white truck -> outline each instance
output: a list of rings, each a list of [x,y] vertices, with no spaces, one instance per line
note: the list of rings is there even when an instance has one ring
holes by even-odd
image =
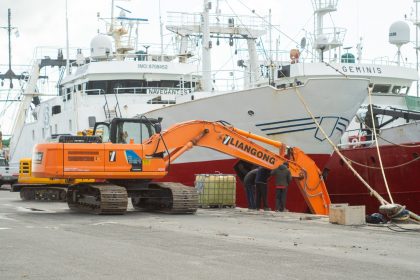
[[[8,160],[4,156],[1,150],[0,151],[0,187],[5,184],[9,184],[11,185],[17,182],[18,178],[19,171],[19,167],[17,166],[9,166]]]

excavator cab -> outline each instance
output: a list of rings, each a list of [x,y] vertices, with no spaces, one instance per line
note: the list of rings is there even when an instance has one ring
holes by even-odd
[[[139,118],[115,118],[110,122],[101,122],[95,123],[93,134],[95,136],[99,136],[102,138],[102,142],[108,142],[120,144],[125,144],[129,143],[136,144],[141,144],[144,140],[148,139],[155,134],[161,132],[161,119],[151,119],[143,117]]]

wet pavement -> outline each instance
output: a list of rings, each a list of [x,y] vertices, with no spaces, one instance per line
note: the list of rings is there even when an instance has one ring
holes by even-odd
[[[418,279],[420,272],[420,226],[414,225],[388,226],[345,226],[330,224],[327,217],[291,213],[261,212],[238,208],[232,209],[199,209],[195,215],[172,215],[134,211],[130,204],[128,214],[121,216],[100,216],[71,212],[63,202],[21,201],[18,194],[2,190],[0,194],[0,279],[310,279]]]

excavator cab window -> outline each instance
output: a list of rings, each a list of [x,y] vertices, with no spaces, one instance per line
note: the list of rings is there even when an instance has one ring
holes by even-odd
[[[145,140],[149,138],[156,133],[160,133],[161,129],[160,123],[161,119],[151,119],[141,117],[143,118],[114,118],[110,123],[104,122],[99,122],[95,124],[94,135],[103,137],[103,142],[122,143],[130,143],[131,138],[135,144],[140,144]]]
[[[97,136],[101,136],[102,140],[102,142],[109,142],[111,141],[109,137],[109,124],[105,123],[100,123],[96,125],[95,126],[94,135]]]
[[[94,128],[93,135],[95,136],[99,136],[102,138],[102,142],[109,142],[111,141],[110,136],[110,132],[109,123],[99,122],[101,123],[96,123]]]
[[[151,128],[149,124],[132,122],[122,122],[124,123],[120,123],[117,127],[118,138],[117,143],[130,143],[131,139],[136,144],[141,144],[144,140],[149,138],[154,134],[154,130],[152,129]]]

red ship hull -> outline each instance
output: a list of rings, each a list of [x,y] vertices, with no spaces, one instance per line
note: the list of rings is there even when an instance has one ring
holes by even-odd
[[[168,181],[179,182],[189,186],[194,186],[195,176],[197,174],[213,174],[217,173],[230,174],[236,174],[233,168],[237,160],[235,159],[228,160],[223,160],[199,162],[179,163],[171,165],[169,173],[162,181]],[[301,193],[296,185],[292,183],[288,190],[286,208],[291,211],[296,212],[309,212],[309,209],[305,202]],[[241,182],[237,179],[236,194],[236,205],[239,207],[248,207],[246,198],[244,188]],[[275,208],[275,192],[274,185],[271,178],[269,182],[268,199],[269,207],[274,210]],[[310,154],[311,158],[320,166],[324,166],[330,157],[331,156],[323,154],[319,155]]]
[[[393,146],[389,145],[380,147],[381,156],[389,188],[394,202],[405,206],[410,210],[416,213],[420,213],[420,143],[416,143],[416,147],[409,147]],[[326,180],[326,184],[329,192],[332,203],[348,203],[351,205],[366,205],[366,213],[372,213],[377,212],[380,205],[376,198],[371,196],[367,188],[354,175],[346,166],[335,152],[328,162],[325,167],[329,169],[329,174]],[[381,195],[385,200],[390,201],[383,178],[381,170],[377,168],[380,166],[377,152],[375,147],[371,148],[356,148],[343,150],[342,153],[348,158],[356,162],[369,166],[376,167],[376,169],[362,167],[355,164],[352,165],[359,174],[369,183],[371,187]]]

